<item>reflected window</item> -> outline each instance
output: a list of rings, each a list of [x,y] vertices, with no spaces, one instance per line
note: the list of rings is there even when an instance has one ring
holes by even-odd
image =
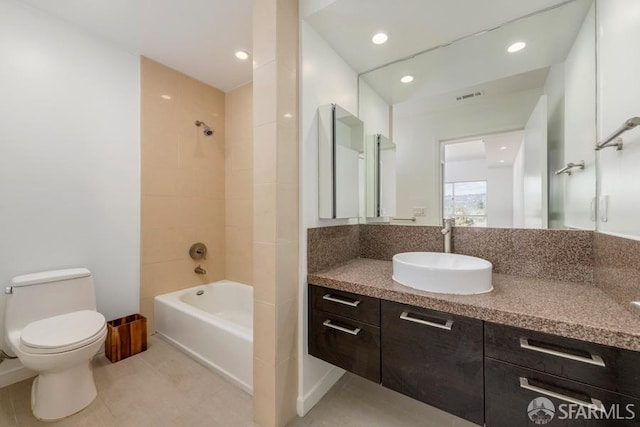
[[[444,218],[454,218],[455,226],[470,227],[487,227],[487,181],[473,181],[471,182],[449,182],[444,184]]]

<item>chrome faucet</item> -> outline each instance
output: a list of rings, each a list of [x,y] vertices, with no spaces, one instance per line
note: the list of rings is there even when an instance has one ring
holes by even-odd
[[[204,275],[207,273],[206,270],[199,265],[194,269],[195,274]]]
[[[443,227],[444,227],[441,231],[444,237],[444,253],[451,253],[452,247],[452,231],[454,223],[454,218],[443,218]]]

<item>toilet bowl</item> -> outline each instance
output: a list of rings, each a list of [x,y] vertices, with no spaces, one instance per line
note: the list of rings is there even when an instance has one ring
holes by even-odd
[[[13,279],[7,293],[5,339],[10,351],[16,355],[25,367],[39,373],[32,383],[31,404],[33,415],[40,420],[53,421],[75,414],[88,406],[97,395],[91,364],[91,360],[104,344],[108,332],[104,316],[95,310],[95,296],[90,272],[85,269],[70,269],[17,277]]]

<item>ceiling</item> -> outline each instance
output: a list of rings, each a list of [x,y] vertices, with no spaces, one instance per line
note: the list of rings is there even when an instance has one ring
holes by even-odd
[[[419,52],[486,29],[492,28],[516,18],[556,5],[566,2],[566,0],[481,0],[400,0],[337,0],[305,18],[356,71],[360,73]],[[382,45],[374,45],[370,39],[375,33],[383,31],[389,35],[389,41]]]
[[[449,143],[444,146],[444,158],[446,163],[453,162],[476,160],[482,160],[486,159],[486,154],[484,142],[481,140],[472,140],[474,141],[456,142]]]
[[[479,139],[456,141],[448,142],[445,146],[445,163],[454,162],[478,160],[485,160],[487,167],[512,167],[514,163],[523,139],[524,131],[516,131],[497,134],[488,135]]]
[[[515,132],[505,133],[487,136],[483,140],[485,145],[487,162],[488,167],[492,167],[513,166],[517,155],[523,140],[524,135],[524,131],[517,131]]]
[[[457,88],[451,91],[429,96],[417,92],[413,94],[409,92],[404,96],[397,99],[398,103],[394,103],[394,117],[424,114],[460,107],[476,102],[489,102],[493,100],[502,99],[509,95],[532,90],[539,89],[541,94],[549,73],[549,67],[543,68],[499,79],[468,87]],[[466,94],[478,94],[482,96],[463,100],[457,99]],[[531,104],[531,110],[535,106]]]
[[[133,53],[143,55],[224,91],[230,90],[252,80],[252,60],[240,61],[233,56],[236,50],[252,51],[252,0],[90,0],[22,0],[22,1],[52,14],[104,39],[108,40]]]

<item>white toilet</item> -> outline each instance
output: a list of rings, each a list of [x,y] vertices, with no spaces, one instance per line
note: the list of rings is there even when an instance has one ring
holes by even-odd
[[[51,421],[67,417],[76,413],[87,407],[97,395],[90,359],[103,347],[108,332],[104,316],[96,311],[95,291],[90,270],[78,268],[31,274],[15,277],[5,292],[7,294],[5,316],[5,339],[10,351],[17,356],[25,367],[39,373],[33,382],[31,394],[31,405],[34,416],[40,420]]]

